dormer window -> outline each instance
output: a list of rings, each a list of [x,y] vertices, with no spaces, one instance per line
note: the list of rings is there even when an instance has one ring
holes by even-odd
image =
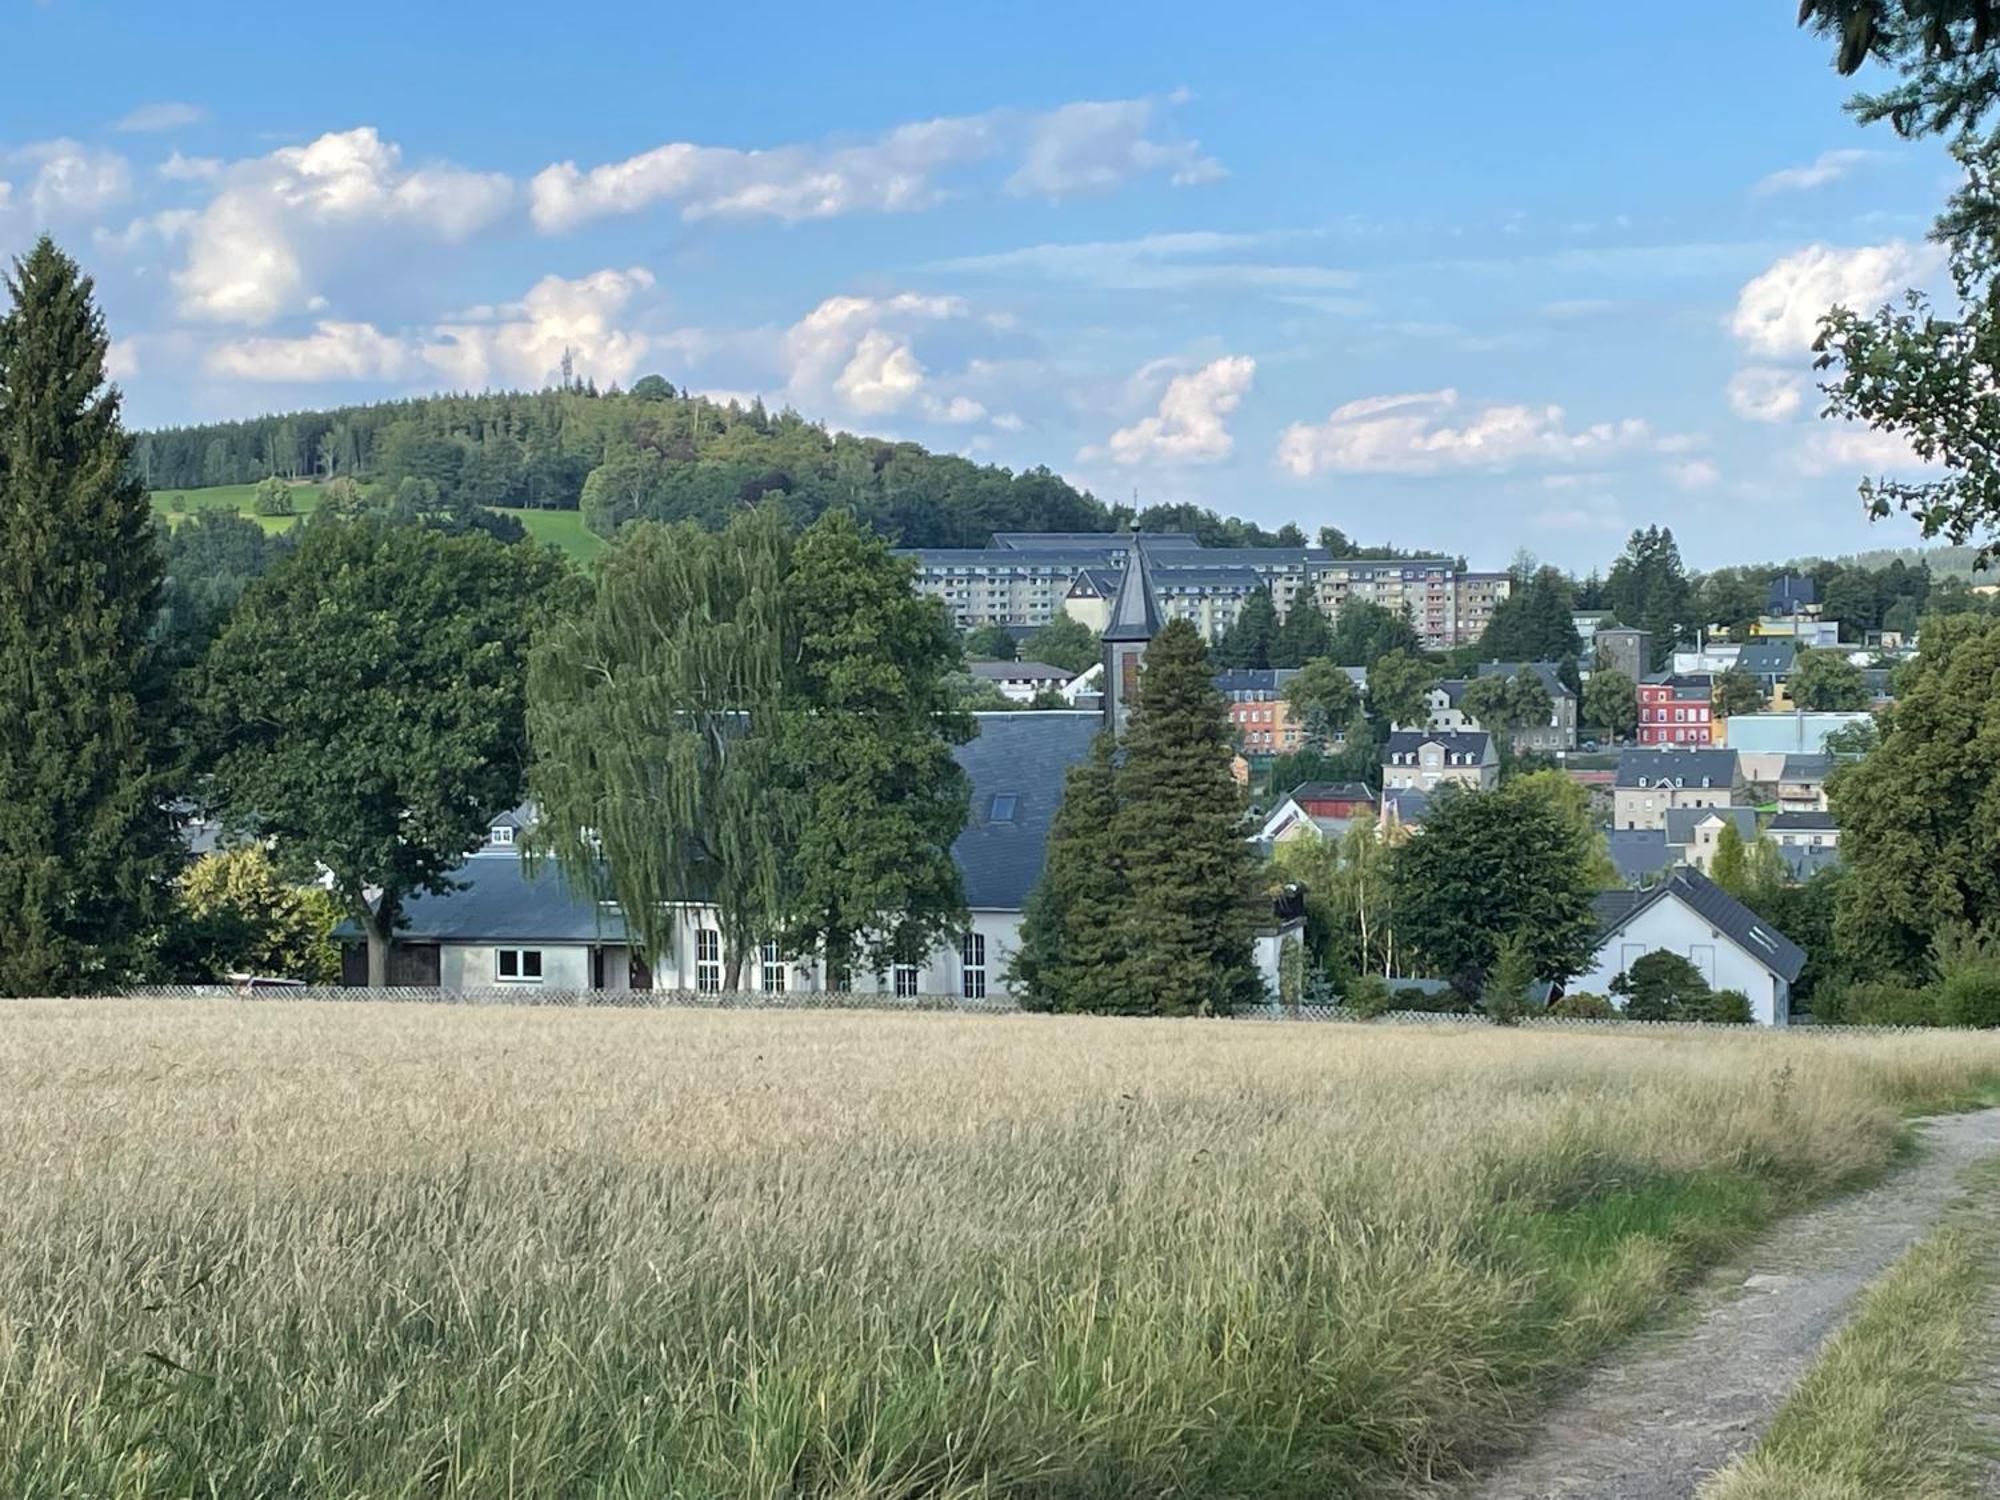
[[[489,832],[489,841],[495,846],[511,846],[514,842],[514,828],[510,825],[493,825]]]

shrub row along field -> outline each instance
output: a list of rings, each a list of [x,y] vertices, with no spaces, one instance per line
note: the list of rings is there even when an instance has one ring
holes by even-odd
[[[582,1011],[212,1002],[32,1002],[0,1010],[0,1493],[36,1497],[130,1495],[863,1497],[1392,1494],[1463,1466],[1532,1425],[1532,1393],[1653,1313],[1679,1280],[1774,1211],[1883,1167],[1898,1146],[1900,1114],[1967,1101],[2000,1071],[2000,1039],[1699,1037],[1036,1018]]]
[[[253,520],[268,532],[282,532],[297,524],[298,517],[317,507],[323,490],[316,484],[300,484],[289,487],[296,514],[273,516],[256,514],[256,484],[248,484],[152,492],[151,498],[156,514],[171,526],[199,510],[214,509],[232,511]],[[573,510],[502,509],[498,512],[519,519],[530,537],[566,552],[580,563],[587,563],[606,547],[606,541],[588,529],[581,514]]]

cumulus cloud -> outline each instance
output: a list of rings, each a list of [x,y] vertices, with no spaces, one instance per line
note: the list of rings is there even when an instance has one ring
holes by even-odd
[[[651,275],[642,268],[604,270],[573,280],[550,275],[537,282],[520,301],[495,307],[476,307],[423,331],[406,335],[385,332],[370,323],[321,320],[311,334],[297,337],[253,337],[221,344],[209,352],[205,365],[212,374],[250,381],[280,383],[320,383],[441,378],[460,388],[479,389],[497,385],[536,386],[554,379],[566,351],[577,375],[608,384],[632,379],[651,344],[645,334],[621,326],[631,303],[653,285]]]
[[[1234,441],[1224,421],[1238,406],[1254,377],[1256,364],[1252,356],[1223,356],[1194,371],[1174,376],[1160,399],[1157,412],[1113,433],[1107,445],[1110,458],[1124,465],[1144,462],[1199,463],[1221,461],[1233,450]],[[1097,457],[1097,450],[1086,449],[1080,458]]]
[[[1855,168],[1881,154],[1863,149],[1840,149],[1823,152],[1811,163],[1774,172],[1759,181],[1752,189],[1753,195],[1762,196],[1816,189],[1847,177]]]
[[[1809,351],[1822,317],[1836,304],[1867,313],[1936,267],[1936,255],[1932,249],[1896,241],[1881,245],[1847,249],[1813,245],[1781,259],[1742,288],[1729,324],[1732,332],[1751,353],[1770,358],[1798,357]]]
[[[101,226],[92,230],[92,243],[100,248],[129,254],[156,249],[175,242],[185,235],[198,217],[195,210],[173,209],[133,219],[120,231]]]
[[[1001,157],[1017,155],[1020,163],[1007,185],[1015,193],[1061,196],[1110,188],[1139,175],[1164,175],[1183,186],[1213,179],[1222,169],[1189,142],[1156,133],[1161,101],[1140,99],[1066,105],[1040,115],[1008,110],[908,123],[866,140],[786,144],[758,151],[674,141],[620,161],[585,169],[572,162],[553,163],[529,184],[532,219],[544,233],[563,233],[597,218],[640,211],[657,203],[673,203],[684,219],[761,217],[794,222],[865,212],[902,212],[930,207],[950,194],[949,174]]]
[[[373,127],[361,127],[235,164],[223,173],[222,188],[190,230],[187,263],[173,275],[182,313],[192,319],[260,325],[287,311],[312,305],[314,267],[363,235],[391,230],[449,243],[463,239],[503,214],[513,198],[508,178],[449,167],[405,168],[398,146],[384,141]]]
[[[789,389],[806,402],[833,398],[855,412],[878,416],[900,410],[923,392],[929,374],[915,352],[914,341],[922,326],[969,317],[970,308],[959,298],[905,293],[887,298],[839,296],[826,299],[786,332],[782,350]]]
[[[1183,140],[1159,141],[1150,135],[1159,106],[1151,99],[1085,101],[1068,104],[1031,119],[1021,165],[1006,182],[1008,191],[1019,196],[1064,197],[1109,190],[1139,176],[1164,175],[1176,186],[1200,185],[1225,176],[1219,163],[1201,153],[1197,142]]]
[[[1614,450],[1652,443],[1651,429],[1635,418],[1570,431],[1562,407],[1488,404],[1469,410],[1454,424],[1461,405],[1460,393],[1450,390],[1366,398],[1337,407],[1323,423],[1294,423],[1281,434],[1276,457],[1282,466],[1301,478],[1320,472],[1422,474],[1471,469],[1498,470],[1531,463],[1565,462],[1598,457]]]
[[[1720,471],[1714,462],[1703,459],[1695,459],[1668,466],[1667,474],[1679,489],[1696,490],[1711,487],[1720,480]]]
[[[113,124],[113,129],[122,132],[145,133],[163,132],[181,128],[197,123],[206,118],[207,112],[202,107],[186,102],[167,101],[138,106]]]
[[[1793,456],[1797,467],[1810,476],[1862,472],[1911,472],[1932,467],[1919,457],[1901,435],[1854,424],[1829,424],[1812,429]]]
[[[225,165],[220,158],[186,156],[177,150],[155,168],[159,176],[170,181],[204,181],[219,177]]]
[[[211,351],[206,363],[211,373],[251,381],[308,383],[399,379],[412,369],[412,351],[403,340],[384,334],[368,323],[321,321],[312,335],[298,338],[253,338],[223,344]]]
[[[1780,422],[1794,415],[1802,407],[1805,385],[1804,377],[1782,369],[1764,366],[1750,366],[1738,371],[1729,382],[1727,394],[1731,408],[1739,417],[1758,422]]]
[[[652,274],[640,266],[623,270],[605,269],[575,280],[549,274],[536,283],[520,301],[497,309],[477,309],[463,318],[440,325],[422,351],[424,359],[460,387],[476,389],[496,384],[537,385],[553,378],[567,349],[577,375],[605,384],[630,382],[651,344],[646,334],[621,326],[630,305],[654,284]]]
[[[5,155],[5,162],[28,171],[23,199],[35,223],[46,223],[87,217],[123,200],[131,190],[131,170],[126,159],[114,152],[94,149],[64,137],[23,147]]]

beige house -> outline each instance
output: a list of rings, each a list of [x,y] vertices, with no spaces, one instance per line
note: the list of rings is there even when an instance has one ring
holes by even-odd
[[[1667,812],[1677,809],[1727,807],[1738,804],[1745,785],[1736,753],[1730,750],[1710,748],[1627,749],[1621,757],[1614,787],[1614,829],[1665,829]]]
[[[1490,735],[1483,732],[1398,731],[1387,736],[1382,770],[1384,792],[1407,790],[1429,793],[1446,784],[1457,784],[1473,790],[1490,790],[1499,783],[1499,757]]]
[[[1714,858],[1723,830],[1733,824],[1746,847],[1758,837],[1757,814],[1753,807],[1721,806],[1702,806],[1671,809],[1664,815],[1667,844],[1679,863],[1701,870],[1705,874],[1712,874]]]

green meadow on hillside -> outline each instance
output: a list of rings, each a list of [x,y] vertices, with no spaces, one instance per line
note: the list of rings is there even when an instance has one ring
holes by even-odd
[[[296,523],[297,516],[259,516],[255,514],[255,484],[244,484],[187,489],[151,491],[152,505],[170,526],[199,510],[219,509],[233,511],[254,520],[268,532],[283,532]],[[519,519],[531,537],[559,548],[580,563],[588,563],[604,549],[606,542],[586,528],[581,513],[573,510],[503,509],[499,512]],[[293,502],[298,514],[308,513],[320,503],[321,486],[306,483],[293,486]]]

